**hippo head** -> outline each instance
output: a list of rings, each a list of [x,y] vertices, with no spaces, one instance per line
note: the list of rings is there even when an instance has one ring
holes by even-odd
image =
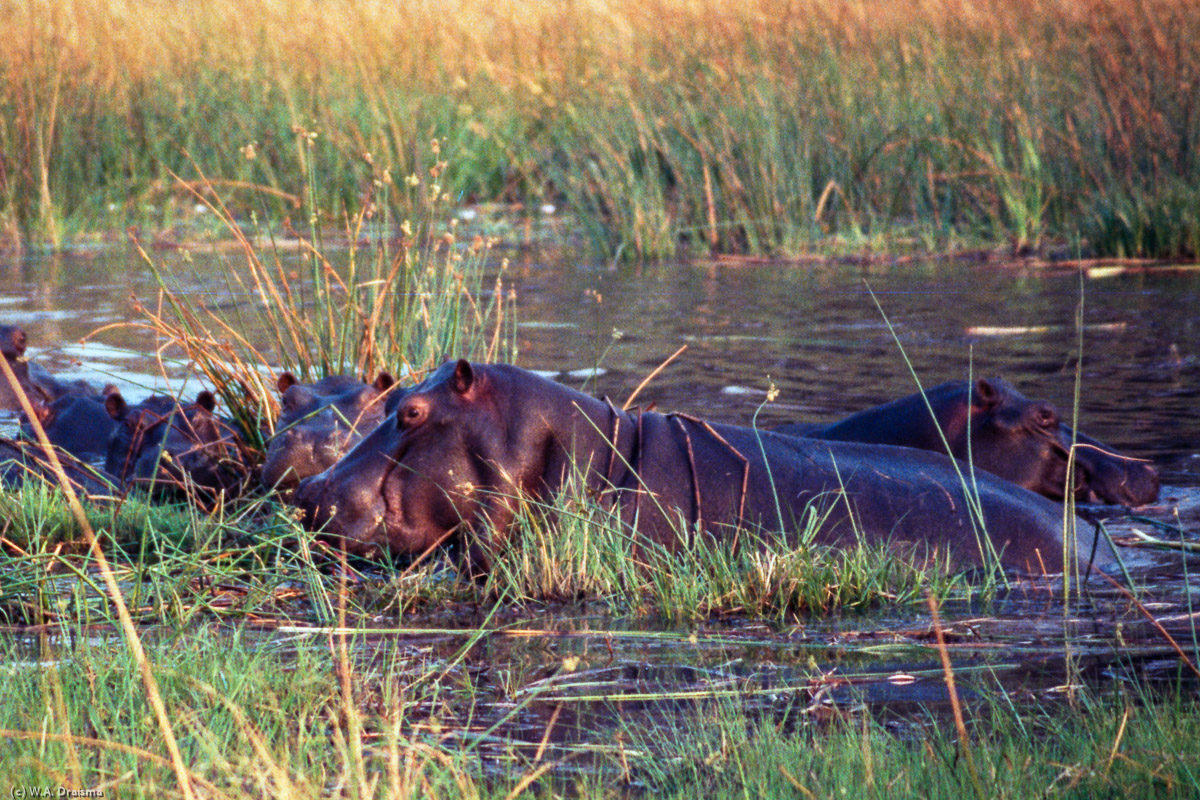
[[[118,424],[106,409],[104,397],[89,395],[65,395],[53,401],[35,406],[35,413],[50,442],[83,460],[103,458],[107,452],[109,439]],[[33,438],[31,425],[27,420],[22,422],[22,429],[26,436]],[[111,384],[104,388],[104,396],[118,392]]]
[[[519,488],[530,489],[532,476],[541,474],[541,458],[547,448],[528,441],[527,425],[513,422],[509,393],[499,386],[498,369],[458,361],[445,364],[405,394],[392,414],[333,467],[300,483],[296,498],[309,526],[339,540],[349,551],[369,556],[381,551],[415,554],[439,544],[457,530],[487,518],[493,530],[502,530],[511,518],[513,500]],[[525,421],[538,416],[530,408]]]
[[[128,406],[118,391],[105,397],[105,408],[117,424],[109,439],[105,468],[124,484],[152,484],[169,489],[184,489],[189,481],[199,487],[216,491],[232,489],[240,482],[241,471],[236,448],[224,427],[213,414],[217,402],[211,392],[201,391],[193,404],[181,405],[172,397],[158,395],[148,398],[136,406]]]
[[[26,332],[18,326],[0,325],[0,351],[7,360],[12,361],[23,356],[26,350],[27,342]]]
[[[282,409],[277,425],[277,432],[270,442],[262,472],[262,481],[267,486],[285,490],[294,488],[301,479],[322,471],[336,463],[355,443],[379,424],[385,415],[384,396],[394,385],[393,376],[383,371],[371,385],[346,376],[333,376],[315,384],[302,384],[286,371],[278,380]]]
[[[962,424],[964,402],[955,410],[953,403],[942,411],[948,418],[942,421],[954,455],[962,460],[968,457],[994,474],[1051,498],[1062,500],[1067,483],[1068,460],[1072,447],[1072,429],[1062,422],[1059,412],[1053,405],[1028,399],[1005,381],[998,379],[978,379],[971,388],[969,413],[970,425]],[[1156,471],[1147,462],[1121,455],[1099,442],[1074,431],[1075,470],[1072,492],[1077,501],[1140,506],[1157,499],[1159,483]],[[957,395],[965,401],[965,391]]]

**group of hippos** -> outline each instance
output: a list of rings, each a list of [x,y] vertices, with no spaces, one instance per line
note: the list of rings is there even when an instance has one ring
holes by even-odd
[[[1063,496],[1084,502],[1137,507],[1158,499],[1159,479],[1150,463],[1125,456],[1065,425],[1053,405],[1027,399],[1004,380],[953,381],[821,427],[791,424],[767,430],[721,424],[678,413],[626,410],[512,365],[449,361],[405,389],[384,372],[372,384],[344,375],[304,384],[287,372],[277,379],[282,409],[263,454],[251,451],[216,411],[214,394],[204,390],[189,404],[160,394],[130,406],[115,388],[61,382],[25,358],[26,334],[15,326],[0,326],[2,351],[46,435],[86,491],[101,494],[149,485],[155,492],[236,493],[255,480],[301,508],[306,525],[359,554],[417,554],[455,542],[470,573],[485,574],[513,531],[518,510],[527,500],[549,501],[570,484],[603,502],[640,547],[652,543],[670,550],[700,534],[743,542],[766,530],[821,545],[882,544],[920,559],[962,569],[997,562],[1008,569],[1040,575],[1113,566],[1112,546],[1090,525],[1064,518]],[[45,468],[28,414],[22,414],[22,441],[0,441],[0,467],[8,483]],[[0,380],[0,409],[20,411],[19,399],[7,380]],[[83,466],[103,460],[103,471]]]

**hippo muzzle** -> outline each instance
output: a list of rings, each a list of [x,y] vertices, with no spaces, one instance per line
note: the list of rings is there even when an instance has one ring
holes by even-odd
[[[306,528],[331,541],[351,554],[370,557],[381,555],[387,551],[387,527],[385,521],[385,504],[377,486],[336,486],[330,474],[330,470],[301,479],[295,491],[294,501],[304,514],[303,523]]]

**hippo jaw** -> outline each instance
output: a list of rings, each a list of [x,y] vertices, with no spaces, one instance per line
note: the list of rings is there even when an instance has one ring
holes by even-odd
[[[349,553],[365,557],[379,556],[387,552],[387,532],[383,514],[370,503],[364,505],[334,497],[330,489],[329,470],[299,480],[295,493],[295,501],[301,510],[305,527],[332,542]]]
[[[449,502],[431,514],[427,507],[411,513],[402,498],[403,492],[389,480],[393,472],[404,470],[393,462],[392,467],[379,480],[367,480],[350,487],[331,469],[300,480],[294,498],[303,513],[305,526],[352,554],[367,557],[378,556],[386,553],[416,555],[447,540],[460,529],[462,522],[456,504]],[[428,490],[441,491],[432,482],[426,482]]]
[[[1159,497],[1160,480],[1157,472],[1149,462],[1114,453],[1095,440],[1079,434],[1074,448],[1077,472],[1082,474],[1082,482],[1086,497],[1076,497],[1089,502],[1136,507],[1152,503]]]
[[[1138,506],[1157,500],[1159,489],[1158,473],[1148,462],[1115,453],[1102,444],[1056,420],[1053,426],[1047,425],[1027,425],[1030,439],[1040,441],[1045,449],[1041,468],[1030,481],[997,473],[1053,500],[1063,500],[1068,489],[1075,502]],[[1072,476],[1068,488],[1068,471]]]

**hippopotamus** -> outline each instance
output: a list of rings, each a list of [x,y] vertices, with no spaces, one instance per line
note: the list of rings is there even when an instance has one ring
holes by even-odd
[[[818,439],[896,445],[946,453],[1021,486],[1055,500],[1062,500],[1067,483],[1067,465],[1074,435],[1075,466],[1071,493],[1076,501],[1136,506],[1157,500],[1160,480],[1151,463],[1119,454],[1106,445],[1065,425],[1053,404],[1028,399],[1005,380],[979,378],[973,384],[965,380],[952,381],[862,412],[825,427],[791,423],[773,428],[774,432]]]
[[[672,549],[699,531],[718,540],[748,541],[761,529],[833,547],[860,541],[961,568],[993,563],[1031,573],[1060,573],[1067,566],[1111,566],[1114,556],[1107,542],[1086,534],[1064,536],[1062,507],[1026,489],[985,473],[966,480],[948,456],[910,448],[801,438],[703,421],[686,415],[620,411],[612,405],[513,366],[476,364],[449,361],[403,395],[394,413],[331,468],[301,482],[296,495],[307,524],[356,554],[414,554],[457,537],[471,574],[485,574],[510,535],[518,505],[525,500],[549,501],[578,470],[588,494],[610,504],[637,541]]]
[[[105,387],[104,396],[67,394],[47,404],[35,405],[35,412],[50,442],[84,461],[102,461],[107,455],[109,440],[118,424],[105,407],[106,396],[118,390],[111,384]],[[22,435],[31,440],[35,439],[29,420],[22,419]]]
[[[35,405],[44,399],[40,393],[35,390],[29,375],[29,364],[22,358],[28,345],[25,331],[17,326],[0,325],[0,351],[14,373],[21,388]],[[0,410],[21,411],[21,405],[8,380],[0,376]]]
[[[18,489],[32,479],[40,480],[51,486],[58,486],[58,481],[41,446],[37,443],[0,439],[0,485],[13,489]],[[111,496],[114,490],[115,482],[110,475],[83,462],[58,448],[56,454],[65,474],[77,493],[90,497]]]
[[[385,395],[394,384],[394,378],[382,371],[371,385],[346,375],[330,376],[314,383],[301,383],[289,372],[284,372],[278,380],[282,409],[276,425],[276,433],[269,443],[261,476],[264,486],[287,491],[293,489],[302,478],[321,472],[341,458],[350,447],[378,425],[385,415]]]
[[[23,358],[27,348],[27,334],[18,326],[0,325],[0,352],[9,363],[21,388],[35,407],[46,404],[66,395],[96,395],[96,389],[87,382],[82,380],[62,382],[41,366]],[[0,410],[21,411],[21,406],[8,380],[0,380]]]
[[[110,437],[106,455],[105,469],[119,480],[123,486],[152,485],[167,494],[187,490],[189,485],[215,493],[237,494],[243,486],[247,473],[239,441],[226,424],[214,415],[216,399],[208,390],[199,392],[194,403],[182,405],[174,397],[155,395],[134,406],[129,406],[119,392],[110,393],[105,399],[105,409],[118,424]]]

